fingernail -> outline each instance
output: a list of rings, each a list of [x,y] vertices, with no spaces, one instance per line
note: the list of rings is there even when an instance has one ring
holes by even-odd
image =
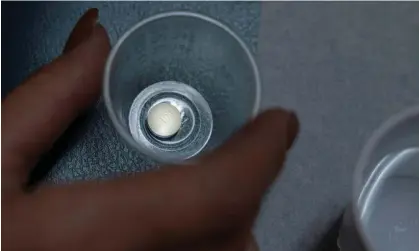
[[[97,8],[93,8],[86,11],[80,18],[73,29],[67,41],[63,52],[66,53],[72,50],[77,47],[89,38],[93,33],[98,24],[98,18],[99,12]]]
[[[291,111],[289,114],[289,117],[287,123],[287,132],[288,130],[287,139],[287,145],[288,149],[292,146],[294,142],[299,131],[299,123],[297,115],[295,113]]]

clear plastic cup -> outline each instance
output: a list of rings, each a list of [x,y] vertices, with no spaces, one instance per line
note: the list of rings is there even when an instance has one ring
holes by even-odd
[[[126,32],[112,49],[106,65],[104,80],[104,98],[108,113],[117,131],[128,144],[147,156],[159,162],[176,162],[191,158],[204,150],[213,149],[222,143],[236,130],[258,112],[260,97],[260,77],[255,61],[249,50],[242,40],[226,26],[215,20],[199,14],[184,12],[170,12],[153,16],[142,21]],[[147,116],[150,108],[162,102],[166,102],[176,107],[182,114],[181,129],[172,138],[164,139],[153,136],[147,128]]]
[[[345,220],[341,230],[340,245],[342,250],[379,251],[408,250],[416,250],[419,245],[419,122],[419,106],[415,106],[393,116],[377,129],[367,143],[363,150],[356,167],[353,183],[353,190],[352,207],[347,210]]]

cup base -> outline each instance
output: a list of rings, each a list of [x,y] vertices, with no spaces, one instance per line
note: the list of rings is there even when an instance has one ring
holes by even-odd
[[[174,81],[164,81],[153,84],[149,86],[139,93],[132,103],[129,115],[129,125],[130,131],[134,139],[140,147],[153,154],[158,155],[160,159],[166,160],[171,162],[175,161],[179,161],[190,158],[196,155],[204,149],[212,133],[213,123],[212,113],[208,104],[202,95],[197,90],[186,84]],[[181,125],[179,131],[171,137],[167,138],[156,137],[150,130],[147,125],[147,120],[150,109],[161,103],[168,103],[178,109],[181,115]]]

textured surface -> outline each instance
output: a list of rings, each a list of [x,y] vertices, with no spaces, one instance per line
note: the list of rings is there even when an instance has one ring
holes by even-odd
[[[281,177],[273,187],[264,204],[256,229],[257,239],[263,251],[290,250],[328,250],[316,247],[324,234],[339,217],[350,198],[352,173],[361,148],[373,129],[392,114],[410,105],[419,103],[419,3],[264,3],[262,7],[261,28],[258,45],[259,61],[265,89],[262,100],[264,106],[281,105],[297,111],[301,122],[301,132]]]
[[[264,87],[262,102],[264,106],[282,105],[297,111],[301,121],[301,134],[289,158],[284,172],[267,197],[255,230],[258,242],[262,251],[301,251],[328,250],[316,247],[323,234],[339,216],[349,199],[352,172],[361,147],[374,128],[390,115],[409,105],[419,102],[419,4],[413,3],[263,3],[258,49],[260,65],[263,73]],[[259,4],[195,3],[187,4],[163,3],[75,3],[33,3],[20,14],[11,11],[24,3],[2,3],[2,74],[2,96],[32,70],[58,55],[73,24],[86,7],[100,5],[102,22],[109,29],[112,43],[129,27],[142,18],[162,10],[175,9],[192,9],[216,17],[230,25],[250,44],[255,48],[259,22]],[[118,142],[116,135],[100,108],[74,136],[75,145],[65,153],[47,178],[56,182],[112,176],[116,174],[147,170],[152,167],[152,163],[145,162]],[[21,21],[17,24],[5,23],[5,19]],[[332,236],[329,241],[335,242],[336,238]]]

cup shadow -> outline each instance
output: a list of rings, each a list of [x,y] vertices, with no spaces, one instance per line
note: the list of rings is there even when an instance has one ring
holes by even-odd
[[[43,155],[38,163],[29,175],[27,186],[29,190],[33,189],[37,184],[43,180],[48,173],[57,163],[69,149],[76,145],[81,135],[85,131],[83,130],[88,124],[88,123],[92,117],[92,112],[91,110],[76,118],[76,120],[74,121],[54,144],[49,152],[48,152]]]
[[[329,229],[318,242],[311,251],[340,251],[340,249],[337,244],[340,228],[343,221],[343,214],[341,214],[341,215],[332,225]]]

